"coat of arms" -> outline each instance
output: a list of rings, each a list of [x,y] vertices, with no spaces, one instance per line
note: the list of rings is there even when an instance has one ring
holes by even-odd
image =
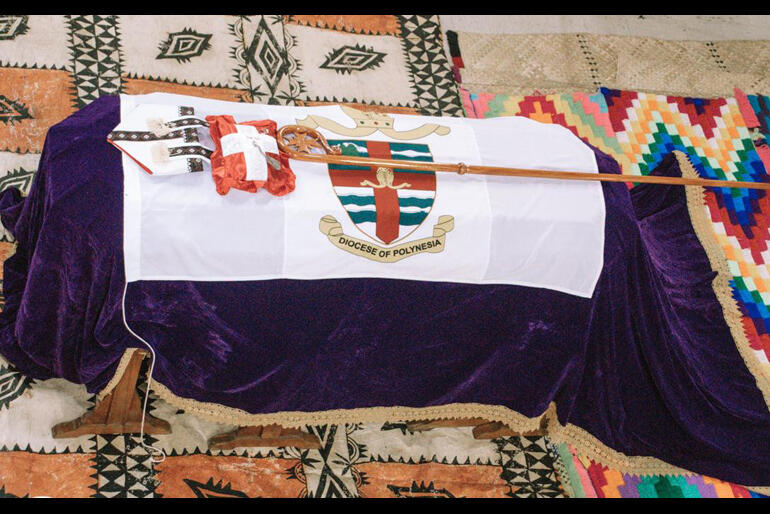
[[[435,171],[352,165],[328,164],[328,171],[334,191],[351,220],[374,244],[343,233],[341,222],[329,214],[321,218],[319,228],[335,246],[351,253],[380,262],[394,262],[423,252],[436,253],[443,251],[446,233],[454,228],[454,216],[440,215],[433,226],[433,236],[411,241],[407,239],[430,215],[436,195],[436,176]],[[431,122],[403,132],[393,129],[393,118],[388,114],[363,112],[341,105],[342,110],[354,120],[355,126],[347,127],[329,119],[318,116],[308,116],[297,124],[313,129],[319,127],[344,136],[366,136],[379,131],[398,142],[374,141],[355,139],[328,139],[328,145],[339,147],[342,155],[394,160],[434,162],[428,144],[405,142],[432,134],[447,135],[451,129]]]
[[[328,169],[334,191],[351,219],[361,231],[376,241],[388,245],[403,239],[419,227],[431,211],[436,193],[436,172],[404,170],[380,167],[346,166],[330,164]],[[329,140],[329,145],[339,145],[344,155],[401,160],[433,161],[428,146],[423,144],[351,140]]]

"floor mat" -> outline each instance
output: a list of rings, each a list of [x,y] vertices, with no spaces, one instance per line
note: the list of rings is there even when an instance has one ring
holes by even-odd
[[[701,476],[638,476],[623,474],[580,456],[567,445],[556,445],[546,437],[509,437],[483,441],[474,439],[469,428],[443,428],[413,433],[402,423],[306,427],[322,440],[321,450],[253,448],[213,453],[207,449],[207,438],[233,427],[206,422],[154,399],[150,411],[172,424],[172,435],[147,438],[147,442],[163,448],[169,457],[154,466],[135,435],[106,435],[54,440],[49,431],[54,424],[77,417],[94,403],[83,387],[62,380],[32,381],[0,359],[0,497],[48,496],[103,497],[189,496],[194,497],[235,496],[330,497],[334,496],[541,497],[739,497],[758,496],[744,488]],[[26,191],[35,172],[47,128],[103,94],[161,91],[246,102],[310,105],[341,102],[396,112],[462,116],[463,108],[444,53],[438,16],[347,16],[343,15],[223,16],[33,16],[9,15],[0,17],[0,190],[15,185]],[[0,260],[15,249],[6,233],[0,241]],[[571,83],[557,77],[553,87]],[[605,138],[605,146],[618,145],[612,138]],[[595,88],[589,71],[588,89]]]
[[[678,41],[640,37],[582,33],[566,34],[490,34],[457,32],[458,49],[464,65],[460,72],[463,87],[475,92],[520,95],[593,91],[601,87],[697,97],[730,96],[734,87],[766,94],[770,93],[770,41],[757,40],[753,41],[728,40],[716,41]]]

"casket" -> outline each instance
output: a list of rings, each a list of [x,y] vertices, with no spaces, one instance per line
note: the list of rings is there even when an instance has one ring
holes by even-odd
[[[102,97],[49,130],[39,169],[27,198],[9,189],[0,198],[2,222],[18,241],[17,253],[4,263],[5,307],[0,317],[0,353],[23,372],[37,378],[63,377],[105,397],[116,387],[135,350],[149,346],[154,355],[153,390],[165,400],[199,416],[231,424],[301,427],[307,424],[471,418],[499,421],[522,433],[545,426],[551,438],[572,443],[584,454],[633,473],[697,472],[753,487],[770,485],[770,386],[752,365],[720,250],[701,241],[705,226],[698,188],[644,184],[629,189],[626,184],[462,175],[289,161],[296,178],[296,190],[282,196],[236,190],[217,193],[206,151],[205,125],[194,142],[162,137],[155,121],[230,114],[237,121],[266,120],[315,128],[346,155],[597,173],[620,173],[616,162],[560,127],[515,117],[481,120],[366,113],[338,106],[294,107],[231,103],[174,95]],[[151,149],[130,151],[115,144],[115,131],[150,134],[145,145],[165,145],[164,161]],[[652,172],[661,176],[696,175],[685,155],[673,153]]]

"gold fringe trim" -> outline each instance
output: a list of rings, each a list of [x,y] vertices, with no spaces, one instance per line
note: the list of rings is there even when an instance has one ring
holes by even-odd
[[[554,429],[547,431],[547,436],[556,442],[571,444],[582,455],[596,462],[625,473],[637,475],[666,475],[666,474],[691,476],[697,473],[685,469],[665,462],[657,458],[649,456],[629,456],[607,446],[584,429],[572,424],[562,425],[555,421]]]
[[[544,434],[554,442],[570,444],[582,455],[596,462],[624,473],[636,475],[696,475],[697,473],[672,465],[650,456],[628,456],[607,446],[585,430],[572,424],[561,425],[558,420],[556,406],[553,401],[541,416],[530,418],[504,406],[473,403],[458,403],[420,408],[403,406],[344,409],[311,412],[289,411],[264,414],[253,414],[237,408],[177,396],[164,385],[153,379],[152,388],[158,397],[176,407],[213,422],[244,426],[277,424],[289,428],[300,428],[305,425],[401,422],[424,420],[471,418],[475,417],[502,422],[518,432],[533,432],[545,427]],[[688,209],[693,227],[717,275],[713,283],[715,293],[722,307],[725,318],[747,367],[755,377],[759,388],[770,408],[770,384],[758,365],[742,327],[740,311],[729,286],[730,274],[721,247],[713,236],[713,228],[704,208],[703,187],[686,187]],[[97,397],[101,399],[112,390],[121,378],[133,352],[141,349],[133,348],[126,351],[119,364],[115,375]],[[698,177],[687,155],[678,151],[674,151],[683,176]],[[763,494],[770,494],[770,486],[743,486]]]
[[[758,388],[762,392],[766,405],[770,411],[770,381],[761,367],[751,347],[741,322],[742,317],[736,300],[733,296],[730,281],[733,277],[727,266],[727,257],[718,241],[705,204],[703,187],[697,186],[686,186],[687,203],[692,225],[699,240],[707,255],[713,269],[717,274],[713,282],[713,289],[722,307],[724,317],[729,327],[737,348],[743,359],[745,364],[754,377]],[[699,177],[690,160],[688,155],[680,151],[673,151],[679,164],[683,177],[694,178]]]
[[[249,413],[243,410],[214,403],[202,402],[177,396],[162,384],[153,380],[153,389],[160,398],[179,408],[211,421],[243,426],[277,424],[289,428],[300,428],[306,425],[327,424],[382,423],[389,421],[399,421],[403,422],[423,420],[469,418],[476,417],[505,423],[515,430],[525,432],[537,431],[540,427],[540,418],[530,418],[506,407],[473,403],[457,403],[426,407],[408,407],[404,406],[357,408],[307,412],[299,411],[286,411],[263,414]]]
[[[306,412],[290,411],[262,414],[249,413],[244,410],[210,402],[204,402],[178,396],[157,380],[152,380],[152,389],[159,398],[178,408],[212,422],[243,426],[250,426],[276,424],[289,428],[301,428],[305,425],[375,423],[467,418],[480,418],[504,423],[518,433],[541,431],[555,443],[571,444],[581,455],[621,472],[636,475],[693,475],[697,473],[669,464],[654,457],[644,456],[628,456],[607,446],[585,430],[572,424],[562,425],[558,421],[556,405],[552,402],[542,415],[531,418],[504,406],[473,403],[458,403],[427,407],[377,407]],[[131,355],[140,348],[127,349],[119,364],[115,376],[96,397],[100,400],[110,392],[121,379]],[[770,486],[743,486],[763,494],[770,494]]]
[[[584,430],[571,424],[561,425],[558,421],[556,404],[552,402],[542,415],[531,418],[504,406],[472,403],[458,403],[420,408],[408,407],[378,407],[306,412],[295,411],[264,414],[253,414],[223,405],[198,401],[177,396],[160,383],[154,380],[154,390],[159,397],[178,408],[212,421],[243,426],[277,424],[282,426],[300,428],[306,425],[323,424],[405,422],[421,420],[472,418],[476,417],[504,423],[517,432],[534,432],[546,427],[543,433],[554,441],[572,444],[582,454],[628,473],[639,474],[695,474],[651,457],[643,456],[627,456],[608,447]]]
[[[161,383],[153,380],[153,389],[159,398],[176,407],[211,421],[242,426],[277,424],[285,427],[300,428],[305,425],[404,422],[423,420],[470,418],[477,417],[506,424],[513,430],[521,433],[539,431],[544,426],[543,434],[554,442],[572,444],[580,454],[604,465],[628,474],[641,475],[696,475],[697,473],[672,465],[651,456],[628,456],[610,448],[582,428],[571,424],[561,425],[558,420],[556,404],[552,402],[542,415],[532,418],[503,406],[472,403],[459,403],[419,408],[402,406],[328,410],[311,412],[289,411],[264,414],[252,414],[242,410],[214,403],[202,402],[177,396]],[[770,491],[770,487],[744,486],[759,492],[764,489]]]

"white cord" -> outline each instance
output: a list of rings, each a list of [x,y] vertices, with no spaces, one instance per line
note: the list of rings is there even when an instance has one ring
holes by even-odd
[[[147,385],[143,405],[140,429],[140,444],[151,456],[152,463],[158,464],[164,461],[166,457],[165,452],[161,449],[145,443],[144,438],[145,422],[152,378],[156,356],[155,352],[148,342],[133,331],[127,323],[125,304],[128,283],[126,280],[122,298],[122,316],[124,325],[129,332],[149,349],[151,356],[150,364],[147,375]],[[161,456],[157,461],[155,458],[156,454]]]

